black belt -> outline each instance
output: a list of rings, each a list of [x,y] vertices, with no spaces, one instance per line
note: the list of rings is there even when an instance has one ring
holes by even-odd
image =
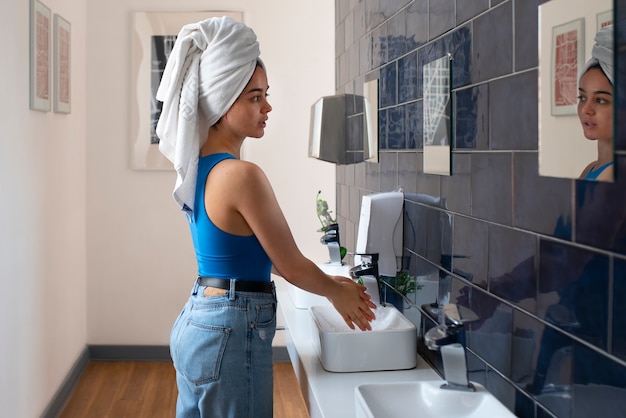
[[[273,293],[274,289],[273,283],[269,282],[247,281],[235,280],[235,291],[254,292]],[[197,279],[197,283],[202,286],[212,287],[229,290],[230,288],[230,279],[226,279],[209,277],[205,277],[199,276]]]

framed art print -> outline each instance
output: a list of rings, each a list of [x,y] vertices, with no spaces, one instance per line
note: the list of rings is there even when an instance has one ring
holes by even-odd
[[[51,41],[52,33],[51,10],[38,0],[31,0],[30,7],[30,20],[29,24],[30,28],[29,41],[30,67],[29,88],[30,92],[29,103],[30,109],[47,112],[51,107]]]
[[[578,76],[579,70],[584,63],[584,18],[574,20],[574,21],[553,27],[552,32],[551,93],[551,114],[555,116],[562,115],[575,115],[577,107],[578,85]]]
[[[59,15],[55,13],[54,18],[54,112],[59,113],[70,113],[71,109],[71,30],[70,23]]]

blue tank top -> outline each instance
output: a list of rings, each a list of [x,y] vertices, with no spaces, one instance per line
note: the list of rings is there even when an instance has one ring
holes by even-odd
[[[613,164],[613,162],[609,162],[597,168],[593,168],[586,174],[584,178],[587,179],[597,179],[598,177],[605,169]]]
[[[193,214],[188,217],[200,276],[226,278],[248,281],[270,281],[272,263],[264,250],[255,235],[241,236],[230,234],[218,228],[210,219],[207,214],[204,203],[205,199],[205,186],[207,177],[212,168],[221,161],[228,159],[236,159],[232,155],[224,153],[208,155],[199,159],[194,208]]]

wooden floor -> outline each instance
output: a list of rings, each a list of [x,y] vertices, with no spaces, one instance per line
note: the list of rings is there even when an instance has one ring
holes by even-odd
[[[171,362],[103,362],[95,361],[89,363],[59,418],[143,418],[169,418],[175,416],[175,406],[177,393],[175,379],[175,373]],[[309,417],[298,383],[290,363],[274,363],[274,418],[304,418]]]

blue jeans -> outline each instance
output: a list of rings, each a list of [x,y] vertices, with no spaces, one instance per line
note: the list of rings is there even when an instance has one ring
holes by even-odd
[[[273,385],[272,342],[276,327],[276,293],[237,292],[230,290],[223,296],[204,297],[204,287],[196,284],[191,295],[174,325],[170,337],[170,349],[177,377],[178,394],[176,413],[177,418],[215,417],[224,418],[266,417],[273,418]]]

